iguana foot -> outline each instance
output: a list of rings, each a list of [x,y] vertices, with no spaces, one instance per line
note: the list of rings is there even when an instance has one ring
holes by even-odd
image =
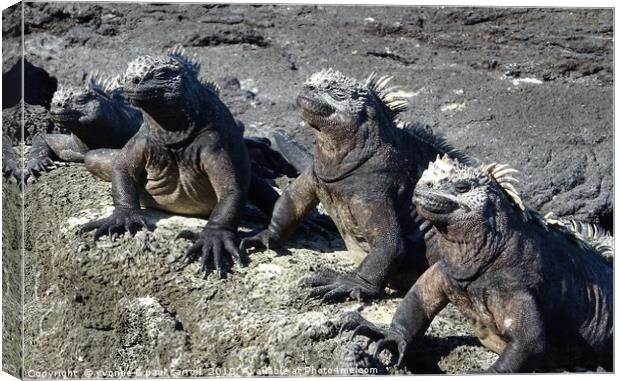
[[[224,265],[224,254],[228,253],[235,263],[236,261],[240,266],[245,267],[247,261],[244,255],[240,252],[235,243],[235,233],[224,229],[217,229],[206,227],[200,235],[188,230],[183,230],[177,235],[176,239],[182,238],[194,241],[194,243],[187,251],[185,259],[191,262],[200,258],[202,265],[200,271],[206,273],[208,263],[212,260],[216,270],[219,274],[221,278],[225,278],[226,272]]]
[[[311,299],[320,299],[324,302],[331,303],[343,301],[350,299],[358,300],[359,301],[378,298],[383,292],[383,290],[372,285],[360,278],[354,273],[341,273],[328,268],[320,268],[315,274],[304,278],[300,282],[302,286],[310,287],[307,297]]]
[[[81,226],[79,230],[80,235],[81,234],[95,229],[94,240],[97,241],[99,237],[103,236],[107,234],[110,238],[110,240],[115,233],[121,234],[127,232],[133,235],[141,229],[152,230],[154,228],[147,223],[143,212],[139,210],[130,210],[117,208],[111,216],[98,220],[87,223]]]
[[[409,345],[408,341],[398,332],[390,328],[381,328],[370,322],[361,316],[358,312],[351,311],[343,314],[342,318],[344,321],[340,331],[341,334],[346,331],[353,331],[349,339],[353,339],[356,335],[361,335],[369,338],[372,342],[376,342],[375,348],[373,352],[373,356],[377,357],[383,350],[387,350],[397,359],[396,368],[402,368],[406,352]]]
[[[239,246],[240,250],[246,250],[250,248],[266,248],[267,250],[279,247],[280,245],[280,237],[275,233],[268,229],[265,229],[250,237],[244,238],[241,242]]]
[[[53,161],[49,156],[39,157],[31,158],[28,162],[22,176],[25,182],[31,177],[35,179],[39,177],[42,173],[50,171],[56,168],[56,166]]]

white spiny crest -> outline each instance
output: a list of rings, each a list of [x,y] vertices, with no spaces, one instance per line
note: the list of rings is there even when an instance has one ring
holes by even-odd
[[[88,76],[87,84],[87,88],[97,89],[103,92],[109,96],[111,95],[111,93],[117,89],[122,88],[121,75],[113,76],[107,76],[101,75],[97,70]]]
[[[578,221],[571,219],[562,220],[555,217],[552,211],[544,215],[544,221],[547,225],[552,226],[570,235],[573,239],[580,247],[585,248],[589,246],[606,259],[610,261],[613,260],[613,253],[614,239],[609,233],[595,224]]]
[[[566,225],[564,221],[560,220],[555,216],[553,212],[549,212],[544,215],[544,221],[547,225],[551,226],[566,227]]]
[[[346,76],[339,71],[331,68],[323,69],[312,74],[307,81],[305,81],[304,85],[309,86],[313,86],[321,90],[328,90],[336,88],[356,90],[362,90],[363,86],[353,78]]]
[[[579,222],[571,219],[567,222],[570,224],[570,228],[585,238],[598,238],[601,234],[599,229],[597,225],[583,222]]]
[[[85,89],[71,86],[60,85],[57,89],[52,98],[52,104],[56,104],[65,105],[66,101],[70,99],[76,95],[84,92]]]
[[[202,77],[198,79],[202,84],[208,88],[217,95],[220,95],[221,91],[220,87],[216,82],[212,80],[207,78]]]
[[[420,181],[429,182],[438,182],[444,179],[449,179],[453,180],[459,178],[467,178],[476,175],[472,172],[474,168],[463,164],[457,160],[452,158],[445,152],[443,156],[438,154],[435,161],[429,163],[428,167],[422,174]]]
[[[191,71],[197,75],[200,69],[201,65],[197,58],[197,56],[195,53],[190,55],[183,46],[179,44],[175,46],[167,51],[167,55],[173,58],[179,62],[187,69]]]
[[[334,89],[339,89],[346,90],[351,95],[355,94],[367,98],[369,94],[373,94],[387,109],[391,114],[393,119],[398,114],[408,109],[408,102],[404,94],[398,86],[387,86],[394,77],[386,76],[379,76],[373,72],[363,84],[354,79],[343,74],[339,71],[331,68],[328,68],[312,74],[309,79],[305,82],[305,86],[312,86],[323,91],[328,91]]]
[[[613,260],[613,251],[614,241],[613,237],[607,232],[605,230],[594,224],[569,219],[565,225],[576,237],[590,244],[594,249],[597,252],[608,260]]]
[[[369,75],[364,85],[370,90],[374,92],[378,99],[390,110],[395,114],[403,112],[407,110],[409,105],[407,98],[402,95],[401,87],[397,86],[387,87],[388,83],[394,78],[391,76],[382,76],[380,77],[374,72]]]
[[[518,171],[510,167],[506,164],[491,163],[486,165],[484,164],[480,166],[480,169],[487,173],[490,177],[494,179],[511,202],[522,211],[524,220],[528,221],[531,216],[529,211],[525,206],[519,194],[513,184],[517,183],[519,181],[510,175],[514,173],[518,173]]]
[[[147,55],[142,55],[144,56],[140,56],[129,63],[128,67],[125,73],[125,78],[142,78],[152,70],[158,66],[179,64],[177,63],[179,62],[171,58],[155,57]]]

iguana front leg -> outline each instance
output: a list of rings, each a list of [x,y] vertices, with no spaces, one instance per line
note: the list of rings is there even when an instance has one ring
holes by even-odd
[[[358,334],[365,336],[376,342],[374,353],[375,357],[386,348],[397,358],[396,367],[403,367],[406,354],[415,340],[422,337],[435,316],[448,304],[449,300],[445,292],[446,279],[439,263],[435,264],[428,269],[417,281],[407,294],[397,309],[389,328],[381,328],[366,320],[357,312],[349,312],[343,316],[344,320],[341,331],[353,331],[352,337]]]
[[[540,309],[534,297],[528,292],[521,291],[509,294],[490,296],[488,303],[497,326],[501,334],[507,341],[506,347],[497,360],[487,369],[486,373],[516,373],[531,372],[541,365],[540,361],[546,354],[546,343],[545,324],[541,316]]]
[[[370,251],[357,269],[350,273],[342,274],[330,269],[320,269],[317,273],[302,280],[302,285],[311,287],[308,294],[310,298],[319,298],[326,302],[336,302],[351,298],[359,300],[365,300],[379,297],[383,292],[389,277],[394,274],[405,253],[405,245],[395,208],[391,200],[382,198],[377,200],[366,200],[349,208],[355,213],[360,225],[365,227],[366,239],[370,247]]]
[[[116,158],[121,150],[117,149],[103,148],[88,151],[84,157],[84,164],[86,169],[95,176],[105,181],[111,181],[114,162]]]
[[[208,176],[218,201],[210,215],[207,224],[199,235],[187,230],[181,231],[177,237],[190,239],[196,241],[188,250],[186,256],[189,260],[201,259],[202,265],[202,270],[206,271],[208,263],[212,261],[221,278],[225,276],[225,272],[223,260],[226,253],[241,266],[245,265],[245,261],[235,242],[238,224],[243,207],[246,201],[250,182],[250,168],[246,153],[242,150],[232,149],[211,149],[210,146],[218,147],[218,144],[204,144],[208,147],[201,153],[201,166]]]
[[[146,143],[144,139],[136,135],[127,144],[118,154],[117,160],[115,160],[112,172],[112,195],[115,208],[111,216],[84,224],[80,228],[80,233],[95,230],[95,240],[106,234],[110,237],[114,234],[127,232],[133,234],[142,229],[153,230],[152,226],[148,224],[143,211],[140,206],[138,182],[145,168],[145,151]]]
[[[316,182],[311,169],[306,170],[298,177],[293,181],[276,202],[269,225],[266,229],[259,232],[253,236],[243,239],[240,246],[241,249],[246,250],[252,247],[264,247],[268,249],[277,247],[282,244],[287,237],[292,234],[308,212],[318,204],[318,199],[315,192],[316,188]]]
[[[69,162],[83,162],[84,155],[89,148],[74,135],[56,134],[39,134],[33,140],[28,161],[25,168],[24,179],[31,177],[37,177],[42,173],[50,170],[54,168],[53,160],[59,160]]]

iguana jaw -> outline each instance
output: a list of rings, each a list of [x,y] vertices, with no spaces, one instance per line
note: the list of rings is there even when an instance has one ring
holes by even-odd
[[[153,115],[162,113],[163,112],[169,114],[179,104],[182,97],[179,84],[174,81],[160,80],[153,78],[140,79],[136,78],[126,78],[124,88],[125,95],[131,104],[144,110]]]
[[[161,89],[147,89],[149,90],[144,90],[126,91],[126,94],[132,104],[139,106],[152,103],[155,100],[161,97],[162,93]]]
[[[439,219],[444,220],[452,213],[461,207],[461,204],[450,195],[439,191],[431,190],[427,188],[417,187],[414,193],[415,203],[418,210],[423,216],[432,221]]]
[[[296,103],[301,117],[305,121],[313,128],[320,131],[323,125],[330,123],[330,118],[336,111],[332,106],[313,97],[310,97],[302,94],[297,97]]]
[[[54,123],[62,124],[66,124],[77,123],[81,117],[83,113],[73,110],[51,110],[50,114]]]

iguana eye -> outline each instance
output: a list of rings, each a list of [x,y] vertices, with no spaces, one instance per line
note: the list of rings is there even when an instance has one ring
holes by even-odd
[[[84,104],[88,102],[89,98],[87,95],[80,95],[75,98],[75,102],[78,104]]]
[[[170,74],[168,70],[162,70],[155,72],[153,76],[155,79],[159,79],[161,80],[166,79],[169,75]]]
[[[330,94],[337,100],[343,100],[347,97],[346,96],[343,92],[339,91],[335,91]]]
[[[468,182],[462,181],[455,183],[454,188],[458,193],[464,193],[468,192],[471,188],[471,186]]]

